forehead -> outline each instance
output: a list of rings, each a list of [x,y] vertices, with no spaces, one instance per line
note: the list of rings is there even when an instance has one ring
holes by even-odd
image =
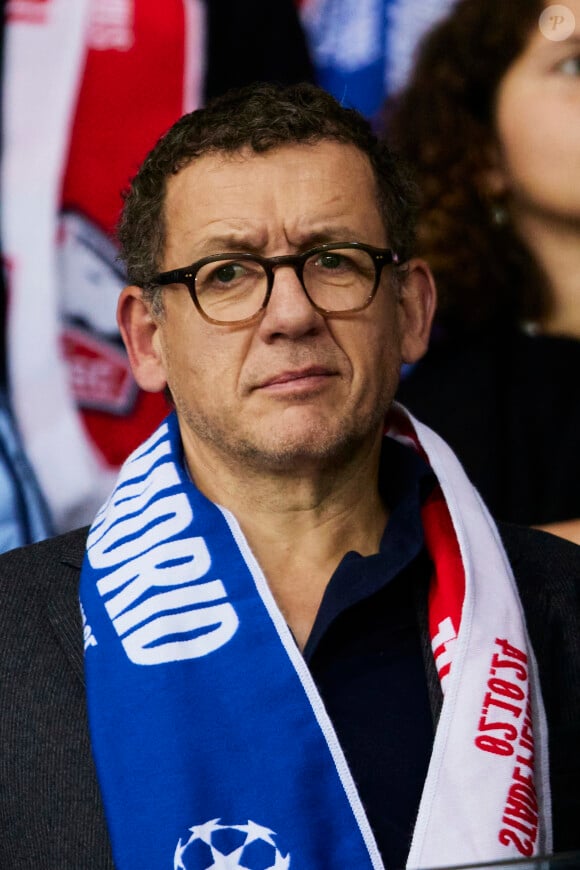
[[[353,145],[326,140],[313,144],[289,144],[258,154],[248,149],[233,153],[211,153],[198,158],[169,179],[165,202],[166,256],[183,258],[183,247],[191,248],[192,254],[205,255],[223,237],[225,241],[238,235],[248,246],[263,249],[289,244],[297,246],[317,237],[334,237],[341,241],[358,240],[379,245],[384,243],[384,229],[378,205],[375,177],[368,157]],[[351,240],[344,233],[357,234]]]

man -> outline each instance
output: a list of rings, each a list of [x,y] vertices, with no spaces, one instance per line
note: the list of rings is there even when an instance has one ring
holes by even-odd
[[[576,848],[578,800],[572,791],[580,700],[577,547],[527,529],[497,530],[446,444],[393,404],[401,364],[415,362],[426,349],[435,296],[428,267],[412,257],[412,188],[396,160],[373,136],[365,121],[314,87],[257,86],[225,96],[178,122],[146,159],[128,194],[119,233],[130,279],[119,300],[118,319],[136,379],[145,390],[170,392],[176,413],[127,461],[114,492],[91,527],[0,559],[1,717],[0,866],[112,868],[128,868],[277,868],[372,868],[466,863],[542,853],[554,849]],[[79,581],[83,626],[77,616]]]

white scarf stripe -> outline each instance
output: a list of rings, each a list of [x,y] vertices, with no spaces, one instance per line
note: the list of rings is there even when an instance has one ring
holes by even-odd
[[[463,560],[466,578],[466,590],[459,632],[430,764],[408,862],[409,867],[440,866],[498,860],[506,857],[506,846],[499,838],[504,830],[503,838],[516,847],[512,857],[523,857],[521,848],[533,848],[533,854],[551,852],[551,816],[547,751],[547,724],[539,687],[536,662],[526,630],[522,608],[509,562],[495,525],[482,501],[449,448],[441,438],[409,415],[419,441],[441,486],[451,517]],[[480,751],[474,742],[487,685],[491,683],[489,664],[494,654],[494,639],[507,637],[512,645],[526,652],[529,670],[529,689],[526,697],[532,704],[536,753],[534,777],[541,809],[538,834],[530,845],[531,837],[509,821],[518,821],[504,812],[517,764],[517,741],[493,736],[504,755]],[[497,683],[499,689],[519,695],[517,682],[505,679],[505,685]],[[523,720],[525,704],[513,705],[520,714],[507,720]],[[491,705],[503,704],[502,697],[491,695]],[[505,666],[506,677],[513,675],[513,667]],[[491,729],[481,735],[501,733],[501,729]],[[483,726],[492,724],[495,717],[491,717]],[[507,755],[508,743],[513,751]]]

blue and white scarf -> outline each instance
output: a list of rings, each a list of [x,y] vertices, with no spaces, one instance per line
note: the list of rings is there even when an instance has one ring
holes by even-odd
[[[384,867],[340,745],[307,667],[233,515],[207,500],[192,484],[185,469],[176,417],[172,415],[124,464],[116,489],[91,526],[81,581],[89,717],[92,745],[118,870],[208,870],[212,868],[359,870]],[[535,668],[512,575],[494,526],[449,449],[429,430],[413,421],[414,433],[441,483],[465,568],[465,591],[459,628],[447,617],[433,641],[436,660],[453,659],[408,866],[431,866],[503,859],[550,849],[550,813],[545,722]],[[510,795],[530,807],[528,822],[510,808]],[[468,499],[468,527],[457,518],[457,496]],[[406,441],[408,432],[391,433]]]

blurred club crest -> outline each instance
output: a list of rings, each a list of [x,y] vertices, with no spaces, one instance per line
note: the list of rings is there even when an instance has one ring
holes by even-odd
[[[116,308],[118,296],[126,281],[124,270],[118,259],[118,249],[111,239],[91,220],[76,211],[65,211],[60,216],[58,250],[59,299],[62,347],[69,371],[72,392],[78,408],[99,410],[118,415],[127,414],[133,406],[137,394],[137,390],[116,324]]]

